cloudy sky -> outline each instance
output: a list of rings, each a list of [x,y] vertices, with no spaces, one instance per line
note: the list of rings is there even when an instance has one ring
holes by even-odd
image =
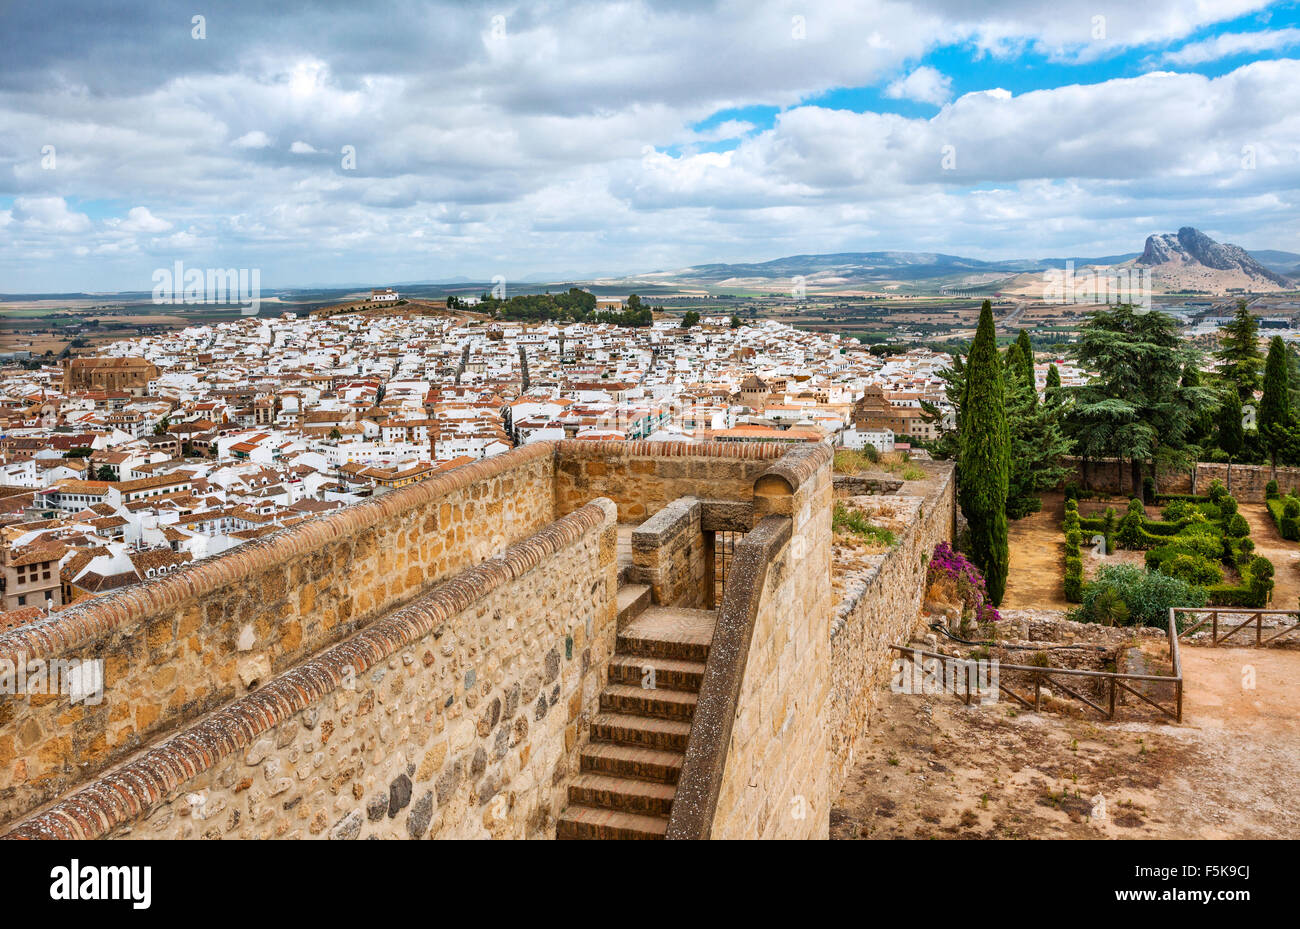
[[[1140,250],[1145,236],[1190,225],[1242,246],[1300,251],[1300,5],[1256,0],[796,0],[629,0],[625,2],[172,2],[126,3],[0,0],[0,293],[150,290],[153,269],[170,266],[259,268],[264,288],[467,278],[585,277],[828,251],[919,250],[992,258],[1112,254]]]

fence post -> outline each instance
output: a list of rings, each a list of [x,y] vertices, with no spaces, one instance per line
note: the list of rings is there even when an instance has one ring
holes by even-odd
[[[1109,697],[1109,712],[1108,719],[1113,720],[1115,715],[1116,703],[1116,694],[1117,686],[1115,677],[1109,679],[1110,686]]]

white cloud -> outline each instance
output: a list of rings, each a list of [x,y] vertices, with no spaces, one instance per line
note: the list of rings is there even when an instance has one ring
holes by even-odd
[[[883,91],[886,97],[894,99],[906,99],[941,106],[951,100],[951,79],[931,66],[920,66],[905,77],[894,81]]]
[[[1178,49],[1166,52],[1163,57],[1164,62],[1182,66],[1192,66],[1236,55],[1274,52],[1300,45],[1300,30],[1295,27],[1269,31],[1224,34],[1205,40],[1188,44]]]
[[[137,288],[140,251],[162,262],[181,249],[216,266],[255,265],[283,284],[529,272],[552,268],[635,269],[865,247],[1013,254],[1036,242],[1129,251],[1148,233],[1191,223],[1228,231],[1247,222],[1264,226],[1273,247],[1300,249],[1300,136],[1297,62],[1264,62],[1217,79],[1167,73],[1019,94],[993,88],[953,99],[949,78],[923,61],[937,47],[975,48],[999,55],[1029,48],[1069,61],[1140,46],[1151,54],[1204,28],[1264,8],[1264,0],[1058,0],[828,0],[805,9],[806,37],[794,38],[787,0],[719,0],[711,4],[629,0],[617,3],[520,5],[509,12],[506,40],[484,46],[485,18],[458,5],[433,4],[395,31],[369,10],[323,10],[291,35],[253,28],[261,13],[240,11],[255,43],[192,68],[186,61],[138,55],[83,29],[76,56],[53,44],[51,72],[24,69],[25,55],[10,56],[0,74],[0,167],[0,203],[14,204],[0,219],[0,275],[8,289]],[[930,120],[800,105],[830,89],[863,87],[944,106]],[[93,222],[68,202],[149,203],[140,214]],[[58,147],[59,171],[43,171],[32,139]],[[394,44],[391,54],[370,57],[356,51],[372,35]],[[759,129],[749,107],[778,107],[776,126]],[[132,259],[71,261],[86,246]],[[1244,144],[1255,146],[1258,170],[1239,169]],[[357,170],[342,168],[340,149],[356,146]],[[956,171],[941,168],[942,146],[956,149]],[[1091,39],[1092,17],[1105,16],[1105,41]],[[732,117],[703,131],[691,130],[720,112]],[[699,153],[699,147],[735,141],[726,153]],[[11,44],[20,49],[43,38],[18,36]]]
[[[119,228],[128,232],[158,233],[172,228],[172,223],[152,215],[149,209],[145,207],[135,207],[128,211],[127,219],[120,222]]]
[[[91,228],[91,222],[85,214],[70,211],[63,197],[19,197],[14,202],[13,216],[22,226],[31,231],[61,234],[85,232]]]
[[[233,147],[245,149],[258,149],[270,147],[272,143],[270,139],[266,133],[260,130],[254,130],[242,135],[231,143]]]

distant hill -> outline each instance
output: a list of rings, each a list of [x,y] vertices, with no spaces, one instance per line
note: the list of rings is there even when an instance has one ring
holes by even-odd
[[[1150,268],[1155,283],[1165,288],[1222,291],[1239,288],[1253,290],[1294,287],[1292,280],[1268,268],[1239,246],[1217,242],[1191,226],[1182,228],[1175,234],[1153,235],[1147,238],[1144,251],[1134,264],[1139,267]]]
[[[1196,291],[1222,294],[1232,290],[1262,291],[1294,288],[1297,283],[1281,272],[1293,273],[1300,264],[1300,254],[1273,250],[1260,251],[1263,260],[1237,246],[1219,243],[1193,227],[1185,227],[1175,234],[1150,235],[1142,252],[1096,257],[983,260],[942,253],[890,251],[795,255],[757,263],[713,263],[632,276],[619,281],[623,286],[668,285],[712,291],[787,289],[794,278],[802,278],[806,287],[822,292],[895,290],[901,287],[933,289],[996,284],[1000,290],[1031,295],[1042,290],[1042,271],[1065,268],[1071,262],[1076,270],[1121,267],[1149,268],[1157,291]]]
[[[1266,268],[1272,271],[1282,274],[1295,274],[1300,268],[1300,254],[1291,252],[1268,249],[1249,251],[1250,256]]]

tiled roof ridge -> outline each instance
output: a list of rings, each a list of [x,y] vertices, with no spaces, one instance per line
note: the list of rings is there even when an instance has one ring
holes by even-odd
[[[96,839],[154,807],[187,782],[235,752],[252,746],[258,737],[337,689],[350,676],[357,676],[383,662],[502,585],[527,573],[550,555],[570,545],[593,530],[616,523],[617,511],[612,501],[600,497],[491,558],[438,585],[432,592],[277,676],[261,688],[243,696],[77,791],[16,824],[1,839]]]

